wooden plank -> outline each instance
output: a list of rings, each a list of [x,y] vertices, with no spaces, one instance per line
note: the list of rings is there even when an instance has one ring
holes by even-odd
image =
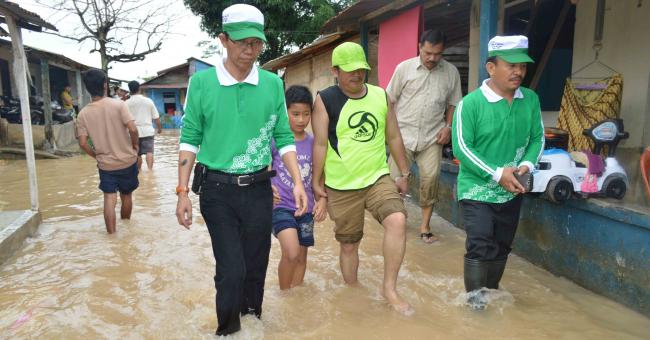
[[[533,77],[530,84],[530,88],[533,90],[536,90],[540,79],[544,69],[547,63],[558,36],[564,24],[569,11],[571,5],[569,0],[565,0],[564,4],[559,15],[554,27],[554,29],[546,45],[544,52]]]
[[[22,115],[26,157],[28,171],[30,195],[31,210],[35,211],[39,210],[37,177],[36,173],[35,160],[30,110],[28,94],[27,60],[22,42],[21,32],[19,30],[13,17],[5,13],[7,23],[11,37],[13,56],[13,73],[20,99]]]
[[[49,66],[47,60],[41,59],[40,63],[41,75],[41,79],[43,94],[42,92],[43,100],[43,107],[45,122],[44,128],[46,141],[49,145],[46,146],[46,149],[50,148],[55,151],[56,147],[56,143],[53,136],[52,125],[51,91],[50,87]]]
[[[537,14],[538,14],[541,3],[541,1],[529,0],[530,16],[530,17],[525,30],[524,35],[528,37],[537,18]]]
[[[82,85],[81,72],[78,70],[76,70],[75,73],[76,86],[77,94],[77,105],[80,111],[83,106],[83,89]]]

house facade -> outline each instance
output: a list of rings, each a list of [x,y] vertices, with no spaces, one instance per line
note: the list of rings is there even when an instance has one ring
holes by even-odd
[[[178,65],[159,71],[155,77],[141,84],[141,90],[145,95],[153,100],[161,116],[161,120],[164,128],[179,128],[180,117],[184,114],[184,105],[188,87],[189,79],[196,72],[212,67],[213,65],[195,58],[189,58],[185,63]]]

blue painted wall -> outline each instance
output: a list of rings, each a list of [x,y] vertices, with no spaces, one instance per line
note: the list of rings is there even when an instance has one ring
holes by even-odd
[[[168,116],[164,110],[163,93],[168,92],[174,92],[177,110],[184,113],[183,108],[181,104],[180,97],[180,89],[149,89],[145,92],[148,98],[152,99],[161,117],[161,121],[164,128],[180,128],[179,124],[175,120]]]
[[[148,89],[146,92],[146,96],[151,99],[154,103],[157,109],[159,114],[163,114],[164,112],[163,108],[164,108],[163,104],[162,91],[159,89]]]
[[[212,66],[203,62],[196,60],[189,61],[194,64],[196,72],[212,67],[214,66]]]
[[[514,252],[520,256],[556,275],[565,277],[588,289],[621,303],[650,316],[650,217],[648,213],[630,209],[603,199],[573,199],[561,204],[554,204],[541,197],[526,195],[522,208],[519,227],[514,244]],[[458,167],[446,161],[442,165],[439,188],[439,197],[443,198],[434,208],[439,215],[461,228],[459,207],[455,195],[455,189]],[[410,192],[417,200],[417,190],[412,185]]]

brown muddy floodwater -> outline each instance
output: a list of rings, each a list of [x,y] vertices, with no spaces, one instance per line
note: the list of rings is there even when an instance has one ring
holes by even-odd
[[[27,240],[23,248],[0,267],[0,339],[207,339],[215,337],[216,319],[214,310],[213,261],[208,232],[198,210],[197,197],[193,196],[195,222],[189,232],[178,226],[174,216],[178,133],[168,132],[156,138],[155,169],[140,173],[140,187],[134,194],[135,204],[132,221],[118,221],[116,235],[106,235],[102,215],[102,196],[98,188],[98,176],[94,161],[86,156],[55,160],[37,160],[41,210],[44,221],[35,237]],[[366,235],[361,245],[360,287],[346,287],[339,273],[338,246],[333,237],[330,220],[316,225],[316,246],[310,250],[305,284],[287,293],[279,291],[276,270],[280,255],[279,243],[274,238],[268,274],[262,321],[247,316],[243,321],[243,330],[232,337],[238,339],[615,339],[650,339],[650,319],[534,266],[517,256],[511,256],[502,284],[502,290],[492,295],[491,305],[483,312],[473,312],[463,306],[462,256],[464,251],[464,233],[435,216],[431,225],[442,241],[427,246],[417,238],[419,212],[414,205],[409,205],[410,216],[406,255],[398,283],[402,294],[417,310],[413,317],[404,317],[393,312],[383,301],[379,291],[383,270],[380,251],[382,230],[379,224],[367,220]],[[0,161],[0,211],[29,208],[25,161]]]

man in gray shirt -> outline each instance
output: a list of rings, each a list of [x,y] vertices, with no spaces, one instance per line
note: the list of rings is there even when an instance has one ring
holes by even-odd
[[[420,181],[419,188],[419,202],[422,209],[422,222],[420,226],[420,237],[426,243],[432,243],[438,239],[430,232],[429,224],[433,210],[433,205],[437,202],[438,180],[443,145],[449,143],[451,134],[451,124],[455,107],[462,98],[460,76],[456,67],[442,58],[442,54],[446,46],[446,38],[443,32],[438,30],[427,30],[421,35],[419,43],[419,56],[402,61],[396,68],[387,89],[390,100],[394,107],[406,150],[407,159],[410,167],[413,162],[417,163]],[[392,177],[399,176],[400,172],[391,156],[389,163]]]

